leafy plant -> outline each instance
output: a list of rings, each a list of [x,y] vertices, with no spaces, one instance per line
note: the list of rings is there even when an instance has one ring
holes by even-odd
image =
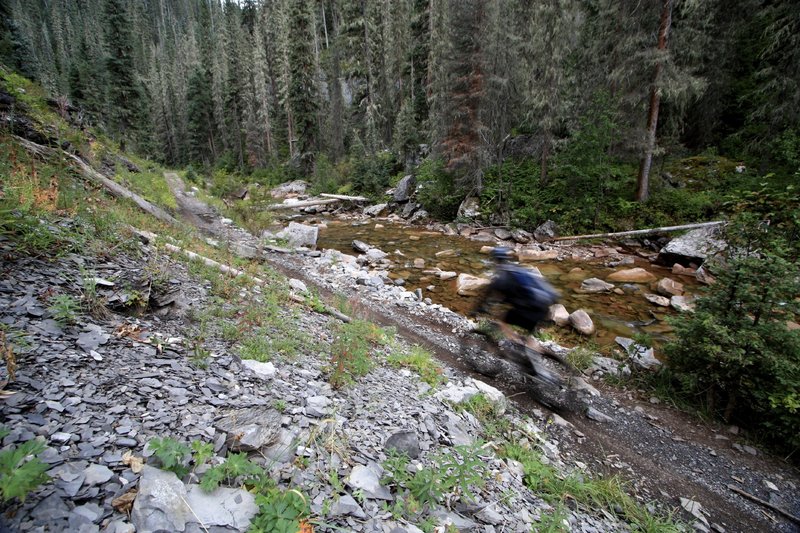
[[[188,463],[191,456],[191,451],[190,447],[169,437],[160,438],[158,437],[149,441],[149,447],[161,464],[163,469],[174,472],[179,478],[183,478],[189,472]]]
[[[0,452],[0,495],[5,503],[14,498],[24,501],[27,495],[50,478],[44,473],[51,467],[38,459],[37,455],[45,449],[46,445],[43,439],[37,438],[25,442],[18,446],[11,446]],[[10,430],[0,427],[0,440],[8,435]]]
[[[214,447],[212,443],[208,443],[196,440],[191,442],[192,459],[196,468],[206,463],[214,454]]]
[[[231,486],[237,478],[241,484],[250,484],[263,485],[266,474],[261,466],[250,461],[245,453],[237,453],[235,454],[228,454],[227,458],[221,464],[213,466],[204,473],[200,483],[201,488],[205,491],[209,492],[214,490],[224,481]]]
[[[388,356],[387,360],[392,366],[409,368],[417,372],[422,380],[433,387],[446,381],[446,377],[443,373],[442,368],[433,358],[430,353],[420,346],[414,345],[408,351],[400,350],[395,350]]]
[[[75,323],[78,311],[80,310],[79,302],[69,295],[59,294],[50,298],[50,305],[48,309],[56,321],[63,325]]]
[[[473,499],[472,488],[482,486],[484,482],[483,474],[485,470],[485,464],[478,455],[478,447],[458,446],[451,450],[446,450],[434,455],[431,459],[432,466],[414,470],[413,474],[408,471],[408,457],[392,452],[383,465],[390,477],[383,482],[394,483],[408,491],[421,505],[441,503],[445,495],[452,494],[462,495],[469,499]]]
[[[307,498],[296,489],[284,490],[273,488],[263,494],[256,494],[256,502],[259,507],[259,514],[253,518],[250,528],[250,533],[297,533],[305,530],[306,520],[310,515],[310,509]]]

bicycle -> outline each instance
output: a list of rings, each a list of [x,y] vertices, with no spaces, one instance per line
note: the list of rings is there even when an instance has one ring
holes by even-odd
[[[502,336],[495,321],[489,319],[486,325],[463,334],[461,341],[461,356],[474,370],[483,375],[508,381],[522,382],[528,391],[540,402],[554,409],[581,409],[586,407],[587,401],[580,393],[587,388],[581,371],[559,354],[551,350],[536,351],[526,345]]]

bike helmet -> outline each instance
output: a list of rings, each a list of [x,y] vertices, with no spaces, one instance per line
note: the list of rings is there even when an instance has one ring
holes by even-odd
[[[491,255],[497,262],[508,261],[512,259],[511,250],[506,247],[496,247],[491,250]]]

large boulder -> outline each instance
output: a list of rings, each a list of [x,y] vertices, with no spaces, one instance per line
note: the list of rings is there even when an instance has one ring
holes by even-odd
[[[669,278],[663,278],[658,282],[656,290],[660,294],[667,297],[671,297],[675,295],[682,295],[684,291],[684,287],[682,283],[673,280]]]
[[[272,198],[281,198],[294,197],[300,195],[305,194],[307,187],[307,182],[300,180],[293,181],[284,183],[272,189],[271,194]]]
[[[575,330],[584,335],[592,335],[595,331],[595,326],[592,320],[586,311],[580,308],[569,315],[569,321]]]
[[[660,250],[657,260],[660,264],[669,265],[680,262],[684,267],[693,264],[698,265],[726,248],[727,245],[721,236],[721,226],[715,226],[695,229],[673,239]]]
[[[394,201],[399,203],[408,201],[413,193],[416,186],[416,178],[412,175],[407,175],[402,178],[395,188],[393,197]]]
[[[186,502],[186,489],[184,485],[173,472],[164,471],[144,464],[141,474],[137,496],[132,509],[131,520],[138,533],[154,533],[160,531],[184,531],[186,524],[192,517],[191,510]]]
[[[614,285],[606,282],[597,278],[590,278],[583,281],[580,287],[580,291],[586,293],[595,293],[608,292],[614,289]]]
[[[533,238],[532,234],[524,230],[520,229],[514,229],[511,233],[511,238],[516,242],[522,244],[526,244],[530,242]]]
[[[381,215],[386,209],[388,204],[384,203],[381,203],[370,206],[364,208],[363,213],[368,216],[376,217]]]
[[[607,281],[613,281],[625,283],[649,283],[657,279],[655,275],[642,268],[636,267],[638,268],[620,270],[613,273],[607,277]]]
[[[319,231],[318,227],[294,222],[290,222],[287,227],[276,234],[276,237],[287,240],[290,246],[295,248],[302,247],[316,248]]]
[[[523,248],[518,253],[518,258],[520,262],[548,260],[552,260],[557,258],[559,254],[559,250],[555,249],[545,250],[527,249]]]
[[[462,296],[476,296],[480,294],[485,287],[489,285],[490,280],[485,278],[475,276],[463,273],[457,277],[457,293]]]
[[[460,205],[457,214],[458,218],[467,218],[472,219],[480,216],[480,208],[479,199],[476,197],[467,197]]]
[[[568,325],[570,320],[569,319],[570,316],[564,305],[560,304],[555,304],[550,306],[547,318],[552,321],[557,325],[562,327]]]
[[[558,229],[556,224],[553,220],[549,220],[539,226],[535,229],[533,234],[534,238],[538,241],[542,241],[554,238],[558,236]]]
[[[659,360],[655,358],[653,349],[639,344],[632,339],[617,336],[614,341],[623,347],[630,360],[633,365],[642,369],[649,370],[656,369],[662,364]]]

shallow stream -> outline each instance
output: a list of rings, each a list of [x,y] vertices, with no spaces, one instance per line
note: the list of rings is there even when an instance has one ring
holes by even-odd
[[[431,269],[491,277],[493,264],[489,256],[480,252],[481,248],[494,243],[478,242],[457,236],[448,236],[438,232],[392,223],[388,221],[357,223],[329,220],[320,232],[318,248],[335,249],[351,255],[359,255],[352,245],[353,240],[360,240],[389,254],[389,258],[395,265],[388,275],[393,279],[402,278],[405,282],[404,287],[411,291],[420,288],[424,296],[455,311],[465,314],[476,305],[476,298],[457,295],[456,278],[442,281]],[[616,284],[625,294],[607,293],[584,294],[579,291],[582,280],[594,277],[605,280],[613,271],[625,268],[642,267],[656,275],[658,279],[669,277],[684,284],[687,293],[696,293],[702,290],[694,278],[673,275],[669,269],[654,265],[644,259],[632,255],[636,264],[615,268],[604,265],[608,258],[598,258],[580,261],[562,260],[535,261],[527,264],[538,268],[542,273],[562,294],[561,302],[569,312],[582,308],[588,312],[597,326],[595,341],[600,345],[610,345],[616,336],[632,337],[636,333],[648,334],[656,345],[661,344],[669,335],[671,328],[665,321],[666,317],[677,313],[673,309],[655,306],[644,298],[644,294],[655,290],[646,284]],[[424,260],[424,268],[414,267],[415,258]],[[559,332],[560,337],[568,337],[578,334]]]

